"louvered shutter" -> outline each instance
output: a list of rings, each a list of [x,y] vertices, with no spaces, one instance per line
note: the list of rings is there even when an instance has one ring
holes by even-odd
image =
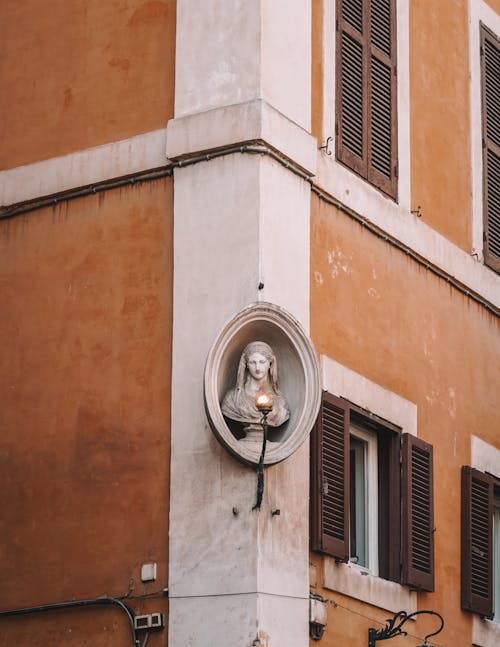
[[[395,198],[397,193],[397,137],[396,84],[396,37],[395,0],[339,0],[337,7],[336,63],[337,69],[336,96],[336,151],[338,159],[384,192]]]
[[[402,583],[416,589],[430,591],[434,591],[434,530],[433,507],[433,453],[431,445],[409,434],[404,434],[402,450]]]
[[[500,273],[500,41],[488,30],[482,27],[481,32],[482,87],[483,141],[483,178],[484,210],[484,262],[496,271]]]
[[[349,428],[349,404],[325,392],[317,424],[312,436],[311,487],[311,543],[313,549],[330,555],[342,561],[348,561],[349,557],[349,468],[348,464]]]
[[[493,484],[493,479],[489,476],[470,467],[462,467],[462,531],[461,541],[462,545],[461,564],[461,605],[463,609],[481,614],[487,617],[492,617],[493,609],[492,574],[492,554]]]

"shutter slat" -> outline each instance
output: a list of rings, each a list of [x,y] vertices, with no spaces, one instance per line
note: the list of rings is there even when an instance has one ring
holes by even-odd
[[[375,2],[371,1],[370,22],[372,44],[378,48],[388,56],[391,56],[391,0],[378,0]]]
[[[386,177],[390,179],[392,168],[392,102],[391,69],[376,58],[372,56],[371,61],[371,106],[370,110],[371,124],[370,152],[372,166]]]
[[[317,424],[312,436],[311,487],[311,542],[313,550],[323,552],[343,561],[347,561],[349,557],[349,478],[348,461],[349,413],[348,404],[325,392]]]
[[[482,118],[483,139],[484,143],[483,166],[484,220],[484,259],[486,264],[496,271],[500,273],[500,40],[483,26],[481,30],[482,60],[482,91],[483,95]]]
[[[486,129],[487,137],[493,141],[498,146],[500,146],[500,47],[497,48],[491,40],[487,39],[485,42],[485,75],[486,97]]]
[[[497,157],[492,150],[488,150],[487,155],[486,174],[487,178],[486,195],[487,226],[486,235],[487,246],[488,252],[496,256],[500,259],[500,157]]]
[[[364,153],[363,140],[364,122],[363,113],[364,91],[363,68],[363,55],[362,46],[347,34],[342,33],[342,55],[341,90],[342,94],[341,103],[342,135],[342,145],[362,159]]]
[[[421,590],[434,591],[434,548],[433,503],[433,456],[432,447],[423,441],[409,434],[403,434],[402,499],[403,527],[402,556],[402,583]]]
[[[481,614],[487,617],[492,617],[493,609],[492,570],[493,563],[492,548],[493,480],[490,476],[469,467],[463,467],[462,471],[461,568],[461,604],[463,609]]]
[[[360,33],[363,33],[363,0],[352,0],[346,1],[344,0],[341,11],[342,17],[345,21]]]

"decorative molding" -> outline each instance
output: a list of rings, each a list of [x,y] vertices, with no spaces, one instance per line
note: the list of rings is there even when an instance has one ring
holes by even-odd
[[[500,449],[497,448],[478,437],[473,435],[471,438],[471,466],[483,472],[487,472],[497,477],[500,477]]]
[[[417,593],[397,583],[374,576],[352,563],[337,563],[333,558],[324,558],[324,583],[325,587],[379,608],[394,612],[405,609],[409,614],[417,610]]]
[[[173,119],[168,122],[166,151],[167,157],[171,160],[177,160],[226,147],[248,142],[261,142],[268,145],[305,171],[308,176],[313,176],[316,171],[316,155],[317,141],[308,132],[260,98],[243,103],[221,107]]]
[[[313,346],[300,324],[284,309],[269,303],[257,303],[249,306],[239,313],[224,326],[208,354],[204,377],[205,408],[213,431],[223,446],[242,462],[252,465],[258,464],[261,450],[261,443],[251,443],[243,439],[239,440],[230,429],[221,411],[221,403],[225,393],[236,383],[236,373],[241,353],[248,343],[259,340],[271,345],[276,355],[279,369],[280,388],[287,400],[290,411],[290,418],[276,430],[276,436],[269,435],[272,441],[268,445],[263,464],[271,465],[286,459],[297,450],[308,437],[318,414],[321,397],[320,374]]]
[[[412,402],[383,387],[325,355],[321,355],[320,360],[322,375],[323,388],[334,395],[344,398],[355,404],[400,427],[405,432],[417,436],[417,406]]]

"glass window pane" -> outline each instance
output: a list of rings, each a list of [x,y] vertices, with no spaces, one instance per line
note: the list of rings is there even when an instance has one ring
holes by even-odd
[[[366,463],[367,443],[351,434],[350,441],[350,546],[351,561],[365,567],[368,567],[367,552],[367,503],[366,492],[367,488],[366,469]]]

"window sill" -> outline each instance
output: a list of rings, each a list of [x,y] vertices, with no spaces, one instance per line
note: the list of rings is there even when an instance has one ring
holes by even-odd
[[[326,588],[365,602],[385,610],[395,613],[403,609],[409,613],[417,611],[417,594],[397,583],[371,575],[354,564],[337,563],[332,558],[324,558],[324,584]]]
[[[473,647],[488,647],[492,645],[500,645],[500,624],[489,620],[484,620],[475,614],[473,619],[472,640]]]

